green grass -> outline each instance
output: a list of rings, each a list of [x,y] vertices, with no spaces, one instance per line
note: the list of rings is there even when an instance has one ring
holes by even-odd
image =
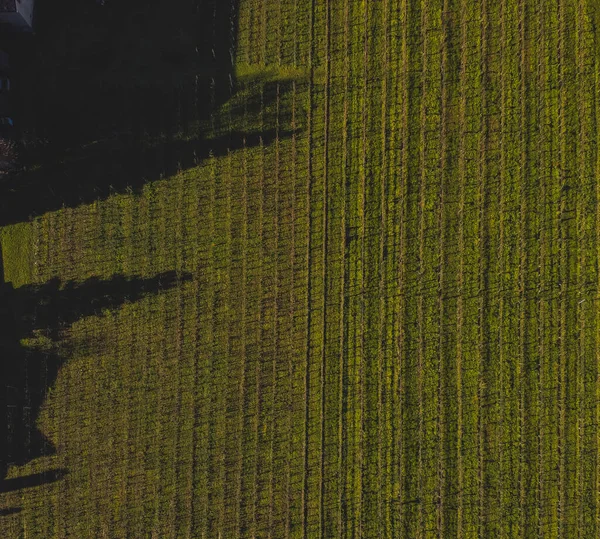
[[[21,223],[11,227],[7,227],[0,229],[0,243],[2,248],[2,252],[4,277],[5,282],[11,283],[15,287],[30,283],[34,274],[35,254],[35,246],[34,242],[35,232],[34,226],[28,223]]]
[[[69,469],[62,481],[0,495],[0,508],[23,507],[22,512],[0,518],[0,529],[6,537],[379,537],[519,537],[595,537],[599,532],[598,344],[598,86],[600,79],[596,6],[583,0],[472,2],[465,0],[355,2],[351,0],[250,0],[241,2],[236,70],[238,92],[209,123],[219,132],[293,131],[293,135],[203,161],[200,165],[144,186],[139,194],[118,194],[91,204],[61,210],[0,230],[6,279],[16,287],[50,280],[79,281],[117,275],[150,277],[171,270],[192,276],[176,287],[77,322],[65,331],[58,346],[66,358],[37,423],[57,449],[56,454],[10,469],[9,478],[57,468]],[[43,344],[43,333],[26,343]]]

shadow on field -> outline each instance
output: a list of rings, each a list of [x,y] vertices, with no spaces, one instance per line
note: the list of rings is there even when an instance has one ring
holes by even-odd
[[[116,130],[135,131],[137,114],[143,113],[142,128],[150,133],[162,132],[178,119],[172,114],[184,112],[172,105],[185,105],[184,121],[208,119],[233,93],[233,67],[239,0],[104,0],[39,0],[36,4],[34,36],[6,36],[0,43],[10,54],[15,77],[14,95],[24,104],[19,118],[21,129],[29,129],[66,147],[100,139]]]
[[[79,319],[114,309],[126,302],[135,302],[146,296],[170,289],[191,278],[188,274],[179,275],[174,272],[167,272],[151,278],[127,278],[117,275],[108,280],[91,278],[83,282],[62,282],[56,278],[38,286],[25,286],[15,289],[9,284],[2,284],[0,294],[0,378],[2,385],[0,396],[0,438],[3,442],[0,448],[0,493],[59,480],[67,471],[61,470],[10,480],[5,479],[9,465],[22,465],[41,456],[53,454],[54,448],[36,426],[39,413],[48,389],[54,384],[61,365],[65,359],[58,344],[62,332]],[[22,340],[37,336],[37,347],[25,347]]]
[[[71,207],[105,198],[114,193],[139,192],[145,183],[173,175],[179,171],[191,168],[210,156],[226,156],[229,152],[243,148],[269,144],[279,138],[291,137],[293,131],[277,131],[273,129],[255,133],[231,132],[220,137],[205,140],[199,139],[188,141],[170,141],[153,148],[138,148],[133,154],[129,148],[123,146],[118,139],[96,143],[69,153],[62,163],[48,163],[33,170],[21,172],[5,180],[0,205],[0,226],[22,221],[65,206]],[[87,179],[83,184],[81,178]]]
[[[21,508],[8,508],[6,509],[0,509],[0,517],[7,516],[20,513],[21,512]]]
[[[58,481],[66,475],[67,471],[63,469],[58,469],[46,472],[34,474],[27,476],[10,479],[4,479],[0,484],[0,493],[5,493],[38,486]],[[18,512],[19,508],[15,508],[12,512]]]
[[[22,142],[21,155],[23,171],[0,185],[0,225],[23,221],[52,210],[94,201],[115,192],[137,191],[143,184],[196,165],[210,155],[220,156],[246,145],[268,144],[276,137],[290,136],[290,131],[229,132],[231,117],[221,114],[222,107],[235,93],[234,65],[239,0],[104,0],[39,0],[36,5],[36,32],[35,36],[17,35],[0,37],[0,46],[11,54],[15,116],[18,139]],[[276,99],[273,92],[266,91],[259,100],[249,101],[247,113]]]

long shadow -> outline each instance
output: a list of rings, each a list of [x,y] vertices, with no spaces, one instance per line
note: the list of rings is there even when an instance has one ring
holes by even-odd
[[[0,493],[5,493],[38,486],[58,481],[64,477],[67,473],[63,468],[49,471],[11,479],[6,479],[0,482]],[[12,512],[18,512],[18,508],[17,510]]]
[[[240,148],[271,144],[276,138],[289,138],[293,131],[272,129],[260,132],[231,132],[215,138],[205,140],[199,139],[170,141],[157,148],[138,150],[134,158],[128,148],[121,147],[118,140],[96,144],[81,151],[72,152],[62,163],[48,163],[31,170],[18,173],[3,182],[3,193],[0,199],[0,226],[27,220],[51,210],[56,210],[66,206],[71,207],[105,198],[114,193],[139,192],[145,183],[173,175],[177,172],[196,166],[210,155],[218,157]]]
[[[233,115],[260,114],[277,97],[268,84],[262,84],[260,95],[222,115],[223,105],[234,97],[238,83],[233,76],[239,0],[105,0],[104,6],[94,0],[37,0],[36,36],[0,34],[0,47],[10,53],[13,67],[12,86],[18,139],[22,142],[23,171],[0,184],[0,226],[26,220],[64,206],[70,207],[104,198],[116,192],[139,191],[145,183],[196,165],[209,156],[224,155],[239,148],[266,145],[293,134],[289,129],[241,131],[227,129]],[[177,285],[184,277],[170,273],[151,279],[115,277],[106,281],[91,279],[82,283],[64,283],[54,280],[39,286],[14,288],[0,281],[0,492],[60,479],[60,474],[7,483],[5,479],[9,464],[23,464],[55,450],[35,425],[48,388],[53,385],[61,365],[66,359],[58,346],[32,350],[23,346],[21,340],[41,331],[53,343],[76,320]]]
[[[0,517],[7,516],[20,513],[23,510],[20,508],[8,508],[6,509],[0,509]]]
[[[54,384],[61,365],[66,359],[59,346],[53,346],[60,338],[62,332],[79,319],[113,309],[126,302],[135,302],[146,296],[172,288],[189,279],[189,274],[178,275],[174,272],[166,272],[151,278],[130,278],[117,275],[108,280],[91,278],[83,282],[62,282],[56,278],[38,286],[25,286],[15,289],[9,284],[1,284],[0,289],[0,381],[0,440],[4,442],[0,446],[0,492],[37,485],[47,481],[60,479],[62,470],[53,475],[33,476],[8,481],[4,479],[10,464],[21,465],[41,456],[53,454],[53,446],[36,427],[36,422],[48,389]],[[21,344],[22,339],[41,333],[51,344],[43,349],[26,348]]]
[[[145,183],[195,165],[210,154],[218,156],[245,145],[269,144],[276,137],[290,137],[290,130],[227,133],[231,114],[225,118],[220,112],[237,90],[234,68],[239,0],[106,0],[103,6],[95,0],[39,0],[36,9],[36,35],[0,37],[0,47],[9,51],[14,70],[12,90],[23,171],[0,185],[0,226],[21,221],[59,208],[93,201],[113,193],[139,189]],[[261,92],[260,106],[266,106],[276,98],[273,92]],[[259,100],[250,100],[247,108],[252,111],[259,106]],[[241,109],[232,112],[240,117]]]

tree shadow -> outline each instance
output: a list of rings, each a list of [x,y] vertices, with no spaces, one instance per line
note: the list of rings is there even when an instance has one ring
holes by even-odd
[[[261,81],[260,97],[248,98],[243,111],[239,106],[222,115],[223,105],[231,100],[237,89],[234,66],[239,0],[173,0],[167,4],[158,0],[106,0],[104,6],[94,0],[55,0],[36,3],[36,34],[0,38],[0,46],[11,54],[15,116],[23,170],[0,184],[0,226],[28,220],[45,212],[92,202],[115,193],[137,191],[147,182],[170,176],[177,172],[197,165],[210,155],[220,156],[245,146],[269,145],[274,139],[292,136],[291,129],[257,129],[245,132],[229,125],[272,104],[277,97],[272,83]],[[291,86],[282,85],[284,93]]]
[[[146,183],[170,176],[195,166],[210,156],[219,157],[241,148],[268,145],[278,139],[292,137],[293,131],[272,129],[259,132],[230,132],[212,139],[175,140],[166,142],[159,147],[144,149],[140,148],[132,155],[129,148],[121,146],[118,140],[102,142],[70,153],[67,159],[60,163],[48,163],[31,170],[22,171],[4,180],[3,185],[4,192],[0,200],[0,226],[23,221],[66,206],[71,207],[105,198],[115,193],[138,193]]]
[[[36,486],[51,480],[60,480],[65,470],[53,474],[42,474],[11,480],[5,479],[9,465],[22,465],[36,458],[54,453],[53,446],[36,426],[37,419],[48,390],[54,384],[61,366],[66,358],[60,347],[55,345],[60,339],[61,333],[79,319],[114,309],[127,302],[134,302],[163,290],[171,289],[190,279],[191,275],[166,272],[151,278],[127,277],[116,275],[107,280],[92,278],[82,282],[62,282],[58,279],[53,279],[41,285],[28,285],[14,289],[7,283],[0,285],[0,378],[1,382],[0,403],[0,440],[4,440],[0,448],[0,493],[29,486]],[[41,334],[49,345],[42,348],[25,347],[22,340]]]
[[[23,510],[20,508],[8,508],[4,509],[0,509],[0,517],[8,516],[19,513]]]
[[[57,469],[48,471],[11,479],[4,479],[0,484],[0,493],[6,493],[20,490],[24,488],[31,488],[58,481],[65,477],[67,470],[61,469]],[[12,509],[12,513],[19,512],[19,508]]]
[[[276,130],[261,127],[276,124],[263,112],[292,87],[261,80],[256,82],[257,93],[223,111],[238,89],[234,68],[239,0],[173,0],[167,3],[156,0],[106,0],[103,6],[93,0],[39,0],[36,5],[36,36],[0,34],[0,47],[11,54],[16,132],[22,143],[23,171],[0,183],[0,226],[23,221],[46,212],[92,202],[115,193],[140,191],[145,184],[197,165],[210,156],[223,156],[238,149],[266,145],[294,134],[285,115],[278,116]],[[60,340],[61,332],[79,319],[175,286],[187,277],[168,272],[151,279],[116,277],[108,280],[90,279],[82,283],[53,281],[14,289],[0,278],[0,441],[0,492],[19,484],[5,482],[9,464],[23,464],[54,451],[52,445],[35,426],[46,392],[54,383],[61,365],[66,359],[58,346],[41,349],[26,348],[21,341],[41,331],[51,344]],[[253,129],[243,130],[247,122],[234,120],[250,115],[262,118]],[[54,477],[30,477],[28,487]]]
[[[24,106],[20,108],[22,129],[33,129],[56,142],[76,145],[98,139],[117,130],[131,130],[135,111],[154,111],[144,115],[142,128],[150,132],[164,131],[166,113],[174,117],[173,101],[190,93],[190,103],[197,105],[185,115],[194,119],[207,118],[232,96],[234,81],[234,64],[239,0],[172,0],[167,3],[160,0],[107,0],[103,6],[94,0],[57,0],[36,2],[35,36],[9,36],[0,42],[10,52],[15,78],[14,94]]]

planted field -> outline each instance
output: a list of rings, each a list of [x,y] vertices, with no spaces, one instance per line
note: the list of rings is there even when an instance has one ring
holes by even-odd
[[[149,120],[153,102],[136,84],[123,90],[128,137],[116,136],[113,151],[136,152],[136,165],[103,168],[103,158],[46,165],[25,177],[35,186],[50,165],[57,181],[87,173],[103,187],[46,206],[40,197],[30,214],[12,210],[0,231],[5,281],[12,283],[16,317],[10,351],[19,367],[7,368],[1,427],[7,444],[0,457],[7,470],[0,487],[0,536],[5,537],[78,537],[463,538],[597,537],[600,533],[599,232],[600,8],[585,0],[421,0],[240,0],[220,14],[232,31],[233,72],[219,63],[214,72],[180,80],[161,110],[162,131]],[[220,53],[225,45],[217,31],[201,36]]]

